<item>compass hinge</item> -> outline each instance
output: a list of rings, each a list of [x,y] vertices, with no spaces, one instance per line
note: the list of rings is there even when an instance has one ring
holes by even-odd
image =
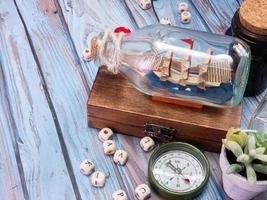
[[[175,137],[176,133],[176,129],[159,125],[147,123],[144,126],[145,130],[144,131],[145,134],[161,142],[165,142],[164,143],[172,141]]]

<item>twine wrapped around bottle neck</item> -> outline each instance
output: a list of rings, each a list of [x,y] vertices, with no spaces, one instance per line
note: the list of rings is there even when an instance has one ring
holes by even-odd
[[[122,40],[124,36],[124,33],[114,33],[113,31],[109,30],[105,32],[103,37],[100,41],[99,39],[98,50],[99,50],[98,55],[101,61],[107,66],[108,70],[115,74],[117,74],[121,65],[121,46]],[[114,45],[114,49],[113,56],[109,59],[107,59],[107,57],[105,54],[109,40],[110,38]]]

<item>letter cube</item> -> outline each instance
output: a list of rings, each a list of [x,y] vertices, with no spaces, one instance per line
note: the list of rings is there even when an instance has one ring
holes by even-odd
[[[138,185],[135,189],[135,197],[139,200],[144,200],[148,199],[151,195],[151,191],[149,187],[145,184],[140,184],[142,185]]]
[[[178,10],[180,14],[185,11],[188,11],[188,4],[184,2],[182,2],[178,4]]]
[[[107,140],[103,142],[103,146],[104,152],[106,155],[112,155],[114,154],[116,150],[116,146],[114,141],[112,140]]]
[[[152,6],[151,1],[152,0],[140,0],[140,7],[145,10],[151,8],[151,4]]]
[[[92,58],[92,53],[90,48],[87,48],[83,50],[82,57],[84,61],[90,61]]]
[[[171,19],[167,17],[164,17],[160,19],[160,24],[165,25],[171,25]]]
[[[142,138],[140,142],[140,146],[141,146],[143,150],[147,152],[147,151],[151,151],[155,146],[155,144],[154,140],[150,137],[146,136],[147,137]]]
[[[83,173],[85,175],[90,175],[94,170],[95,166],[93,162],[89,160],[84,160],[80,165],[80,169],[81,173]]]
[[[114,155],[113,158],[114,162],[117,164],[121,165],[125,165],[128,159],[128,153],[126,151],[122,150],[117,150]]]
[[[189,11],[185,11],[181,13],[181,21],[183,24],[187,24],[190,23],[191,19],[191,13]]]
[[[125,191],[121,190],[119,190],[115,191],[112,195],[112,200],[127,200],[128,199],[126,194]]]
[[[113,131],[109,128],[104,128],[100,130],[98,136],[100,141],[103,142],[107,140],[108,140],[112,139],[113,135]]]
[[[104,186],[106,181],[106,177],[104,173],[99,171],[97,171],[93,173],[91,177],[91,184],[95,187],[102,187]]]

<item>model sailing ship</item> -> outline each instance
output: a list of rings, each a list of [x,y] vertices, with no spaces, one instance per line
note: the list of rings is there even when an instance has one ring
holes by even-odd
[[[240,102],[243,94],[249,67],[249,54],[247,50],[247,46],[234,38],[216,35],[204,35],[208,33],[199,32],[195,32],[174,27],[169,27],[158,25],[147,27],[132,33],[129,31],[108,31],[92,39],[91,48],[84,51],[84,55],[85,59],[93,59],[99,64],[106,65],[109,70],[114,73],[122,73],[139,90],[146,94],[153,96],[159,96],[200,103],[205,105],[220,106],[233,106]],[[234,94],[237,88],[234,87],[238,87],[238,97]],[[243,62],[243,66],[239,64]],[[235,75],[238,71],[238,76]]]
[[[206,63],[204,62],[195,66],[190,66],[190,59],[187,60],[183,59],[177,60],[173,60],[173,52],[168,51],[165,56],[161,58],[161,63],[157,70],[153,72],[163,81],[169,81],[173,83],[183,85],[183,86],[190,85],[195,85],[201,89],[205,89],[205,87],[219,87],[221,83],[230,83],[232,79],[231,76],[231,63],[227,60],[221,60],[213,62],[209,59]],[[213,51],[209,50],[209,54]]]

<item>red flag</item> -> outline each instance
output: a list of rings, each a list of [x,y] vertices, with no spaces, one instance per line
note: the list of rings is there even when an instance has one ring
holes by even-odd
[[[180,40],[190,45],[190,49],[194,49],[193,48],[194,41],[191,39],[182,39]],[[191,68],[191,55],[188,56],[188,57],[190,65]]]
[[[194,48],[193,47],[194,41],[191,39],[182,39],[180,40],[190,45],[190,49]]]

